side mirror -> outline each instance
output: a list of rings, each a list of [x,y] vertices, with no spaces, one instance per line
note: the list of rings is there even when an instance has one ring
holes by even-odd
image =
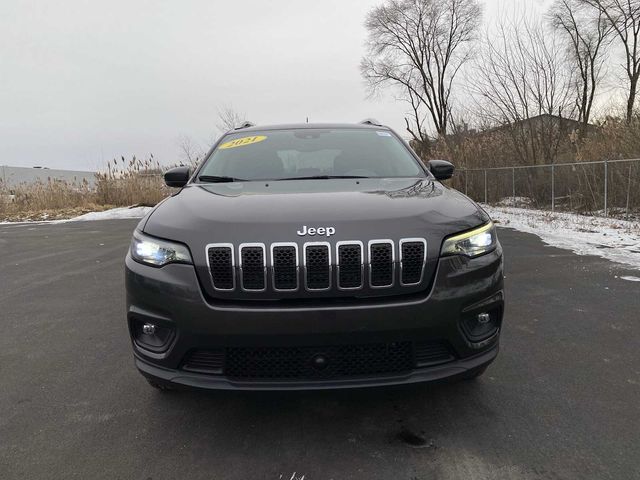
[[[431,160],[427,163],[431,172],[437,180],[444,180],[448,179],[452,177],[454,172],[454,165],[448,161],[440,160]]]
[[[175,167],[165,172],[164,177],[165,182],[167,186],[171,187],[180,188],[185,186],[188,181],[190,177],[190,171],[189,167],[183,166],[178,166],[180,167]]]

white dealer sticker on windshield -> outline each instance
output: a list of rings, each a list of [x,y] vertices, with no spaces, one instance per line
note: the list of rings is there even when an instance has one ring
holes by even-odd
[[[388,132],[382,131],[378,131],[375,133],[380,136],[391,137],[391,134]]]

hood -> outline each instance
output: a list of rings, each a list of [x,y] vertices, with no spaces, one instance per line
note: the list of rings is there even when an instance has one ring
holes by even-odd
[[[425,238],[427,242],[427,257],[434,271],[443,238],[448,235],[478,226],[488,220],[486,213],[462,194],[428,178],[397,179],[347,179],[191,184],[172,197],[163,202],[153,211],[144,227],[144,233],[188,244],[200,274],[206,275],[206,245],[213,243],[256,243],[295,242],[328,241],[334,246],[338,241],[359,240],[366,245],[367,241],[377,239],[390,239],[397,243],[401,238]],[[297,233],[321,227],[326,232],[336,232],[330,235],[301,236]]]
[[[422,236],[427,232],[437,232],[446,235],[477,226],[488,219],[485,213],[465,196],[430,179],[338,179],[334,180],[313,180],[204,184],[191,184],[158,206],[146,223],[144,232],[164,238],[184,241],[194,234],[207,236],[210,242],[224,242],[291,241],[297,239],[297,231],[302,227],[332,226],[336,228],[335,240],[357,239],[371,231],[380,239],[413,234]]]

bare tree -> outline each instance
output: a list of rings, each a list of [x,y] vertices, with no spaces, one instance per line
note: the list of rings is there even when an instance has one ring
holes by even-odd
[[[626,119],[629,124],[633,118],[634,109],[637,93],[638,81],[640,77],[640,0],[580,0],[586,5],[590,6],[600,12],[610,25],[616,36],[623,46],[625,61],[624,67],[629,83],[626,110]]]
[[[199,163],[206,153],[200,144],[187,135],[181,135],[178,139],[178,145],[181,155],[180,161],[184,164],[194,167]]]
[[[568,55],[575,66],[576,107],[578,112],[578,120],[586,125],[589,123],[591,112],[598,87],[604,75],[604,66],[606,59],[606,51],[612,30],[611,25],[602,11],[589,8],[580,0],[556,0],[549,13],[549,19],[552,26],[565,38],[569,41],[567,51]]]
[[[568,68],[561,45],[556,36],[545,31],[542,25],[525,20],[517,22],[501,22],[491,35],[487,33],[483,42],[483,53],[476,63],[470,88],[477,103],[478,115],[490,120],[493,125],[498,126],[511,133],[515,149],[522,162],[535,163],[539,160],[554,161],[561,136],[560,127],[563,117],[573,117],[573,72]]]
[[[426,125],[430,120],[439,135],[445,135],[449,126],[453,83],[461,67],[470,57],[471,47],[481,19],[481,9],[477,0],[386,0],[383,5],[375,8],[368,13],[365,25],[368,31],[368,55],[361,60],[361,71],[368,84],[372,95],[385,85],[397,86],[398,98],[407,102],[411,108],[410,117],[405,119],[408,131],[416,142],[423,143],[427,141]]]
[[[246,115],[239,113],[231,106],[227,105],[218,109],[218,122],[216,126],[216,130],[211,135],[209,139],[199,142],[186,135],[182,135],[176,140],[181,153],[180,161],[194,167],[204,158],[210,145],[213,145],[221,135],[232,129],[236,128],[246,121]]]
[[[231,105],[227,105],[218,109],[218,116],[219,120],[217,126],[216,124],[217,128],[222,134],[228,131],[238,127],[246,121],[246,113],[241,113],[236,110]]]

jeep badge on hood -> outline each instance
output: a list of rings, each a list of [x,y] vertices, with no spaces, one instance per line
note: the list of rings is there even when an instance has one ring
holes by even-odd
[[[304,236],[308,235],[310,236],[321,235],[325,235],[329,237],[335,234],[335,227],[308,227],[305,225],[303,225],[302,229],[297,231],[298,236]]]

